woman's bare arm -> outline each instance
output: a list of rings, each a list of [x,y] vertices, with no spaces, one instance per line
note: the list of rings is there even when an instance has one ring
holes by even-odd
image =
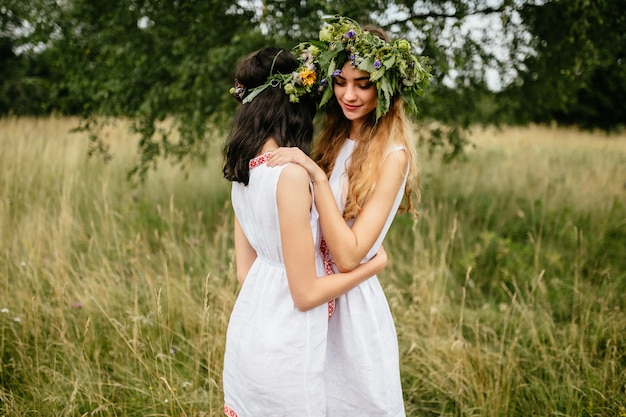
[[[320,221],[324,237],[338,269],[343,272],[352,270],[359,264],[371,248],[381,232],[400,188],[403,184],[408,160],[407,152],[401,150],[390,153],[383,164],[374,192],[365,203],[352,227],[348,226],[343,218],[343,214],[339,211],[326,175],[320,167],[300,150],[296,148],[280,148],[273,152],[269,162],[270,165],[279,165],[289,162],[293,162],[305,168],[315,187],[315,201],[320,217]]]
[[[383,249],[370,261],[355,268],[350,272],[318,277],[315,266],[315,248],[309,219],[312,199],[309,189],[309,175],[299,165],[291,164],[284,168],[278,183],[277,197],[281,237],[284,260],[291,294],[298,309],[305,311],[325,303],[343,294],[370,277],[380,272],[387,265],[387,256]]]
[[[236,215],[234,217],[234,243],[235,247],[236,269],[237,281],[242,285],[253,263],[256,259],[257,255],[256,251],[253,249],[243,231]]]

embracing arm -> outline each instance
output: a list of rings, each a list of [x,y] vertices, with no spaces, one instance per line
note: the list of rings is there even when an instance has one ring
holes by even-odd
[[[315,187],[315,201],[320,217],[320,222],[325,239],[338,269],[343,272],[352,270],[360,263],[376,241],[383,228],[389,213],[393,206],[397,193],[403,185],[408,159],[407,153],[403,150],[394,151],[387,155],[382,167],[374,192],[364,204],[352,227],[348,226],[343,218],[343,214],[339,211],[326,175],[321,168],[301,151],[295,148],[280,148],[271,155],[270,164],[279,165],[288,162],[294,162],[304,167],[307,171]]]
[[[237,281],[242,285],[251,267],[257,256],[256,251],[253,249],[243,231],[236,215],[234,215],[234,243],[235,247],[236,269]]]
[[[370,261],[359,266],[350,272],[318,277],[315,266],[315,251],[313,237],[309,219],[312,200],[308,185],[309,181],[308,174],[300,166],[292,164],[284,168],[278,183],[277,196],[280,230],[284,260],[290,291],[296,307],[300,310],[305,311],[325,303],[345,293],[370,277],[380,272],[386,266],[387,256],[383,249]]]

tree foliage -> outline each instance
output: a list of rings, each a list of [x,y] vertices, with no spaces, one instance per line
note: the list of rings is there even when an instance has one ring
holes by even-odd
[[[242,51],[260,46],[262,41],[251,21],[251,12],[232,13],[230,4],[222,1],[114,0],[106,2],[93,2],[89,0],[73,0],[57,7],[57,16],[54,21],[54,41],[50,49],[60,52],[59,62],[65,74],[61,86],[66,96],[74,102],[68,107],[75,109],[74,103],[80,103],[79,114],[85,119],[82,128],[93,133],[94,145],[100,149],[102,144],[97,136],[102,116],[131,118],[134,130],[140,135],[141,162],[137,167],[141,176],[161,156],[181,161],[188,155],[203,158],[207,149],[206,133],[208,119],[218,113],[226,99],[233,68]],[[173,124],[159,123],[172,116]]]
[[[521,72],[517,83],[511,86],[503,95],[511,104],[510,108],[517,116],[517,122],[523,123],[528,121],[545,123],[553,120],[564,124],[575,125],[591,129],[596,128],[611,130],[622,126],[626,120],[626,106],[622,103],[626,92],[626,16],[623,12],[626,2],[622,0],[565,0],[550,2],[541,6],[525,6],[520,13],[533,36],[532,48],[534,52],[523,61],[526,70]]]
[[[160,156],[184,162],[188,156],[203,158],[208,148],[207,126],[232,112],[234,104],[227,95],[236,61],[251,50],[273,43],[288,47],[317,35],[324,15],[344,14],[364,23],[378,24],[392,34],[414,38],[423,55],[429,56],[435,79],[421,106],[421,122],[436,121],[438,127],[428,133],[426,140],[434,146],[445,146],[450,159],[463,150],[465,129],[478,122],[504,121],[511,123],[560,121],[590,127],[612,128],[622,123],[625,106],[615,106],[624,91],[624,19],[620,13],[622,0],[422,0],[368,1],[274,0],[228,2],[220,0],[31,0],[6,0],[0,8],[0,113],[27,113],[56,112],[82,115],[82,128],[92,133],[94,150],[107,151],[97,136],[105,118],[129,118],[140,137],[140,160],[134,173],[143,176]],[[503,91],[494,93],[494,84]]]
[[[32,76],[37,72],[37,63],[30,60],[23,54],[18,53],[19,48],[28,31],[24,23],[30,20],[29,8],[27,3],[16,0],[5,0],[5,4],[0,4],[0,114],[11,112],[21,114],[40,114],[43,110],[41,103],[46,101],[42,94],[44,81],[41,77]]]

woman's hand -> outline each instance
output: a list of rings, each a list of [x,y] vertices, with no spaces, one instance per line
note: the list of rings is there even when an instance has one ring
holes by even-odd
[[[370,261],[375,261],[378,266],[378,270],[377,270],[376,274],[380,273],[386,267],[388,263],[388,256],[382,244],[376,254]]]
[[[324,172],[316,163],[301,150],[296,147],[281,147],[271,153],[270,157],[267,163],[269,167],[283,165],[289,163],[295,163],[305,168],[313,182],[327,180],[326,174]]]
[[[388,261],[387,253],[386,252],[382,245],[381,246],[375,255],[368,261],[358,265],[354,270],[348,273],[358,273],[362,277],[361,281],[369,278],[382,272],[387,265]]]

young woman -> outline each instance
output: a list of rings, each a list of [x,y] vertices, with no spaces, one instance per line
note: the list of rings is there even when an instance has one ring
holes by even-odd
[[[403,201],[406,209],[414,212],[413,203],[419,196],[419,186],[412,129],[405,114],[405,103],[414,108],[430,76],[418,58],[412,54],[406,40],[389,41],[381,30],[365,30],[347,18],[337,17],[329,21],[329,25],[322,29],[319,42],[312,42],[306,50],[315,55],[322,75],[333,79],[322,101],[326,106],[323,129],[313,152],[314,161],[298,150],[282,148],[272,153],[269,164],[275,167],[287,162],[294,162],[306,168],[314,186],[314,199],[319,213],[322,233],[336,272],[350,270],[376,253]],[[397,338],[394,324],[387,301],[378,279],[374,276],[336,300],[334,313],[329,322],[325,376],[327,403],[327,416],[398,417],[405,415],[400,378]]]
[[[295,163],[271,169],[265,163],[274,149],[293,146],[306,152],[311,145],[315,107],[306,78],[306,67],[296,71],[302,65],[290,50],[267,48],[251,53],[237,66],[235,87],[231,91],[241,103],[225,148],[224,176],[232,182],[232,203],[234,211],[234,235],[237,277],[242,286],[231,315],[227,331],[223,377],[225,413],[230,416],[326,416],[324,376],[328,322],[328,302],[382,269],[388,260],[383,250],[371,261],[347,273],[326,277],[320,254],[315,250],[319,245],[319,226],[308,173]]]

